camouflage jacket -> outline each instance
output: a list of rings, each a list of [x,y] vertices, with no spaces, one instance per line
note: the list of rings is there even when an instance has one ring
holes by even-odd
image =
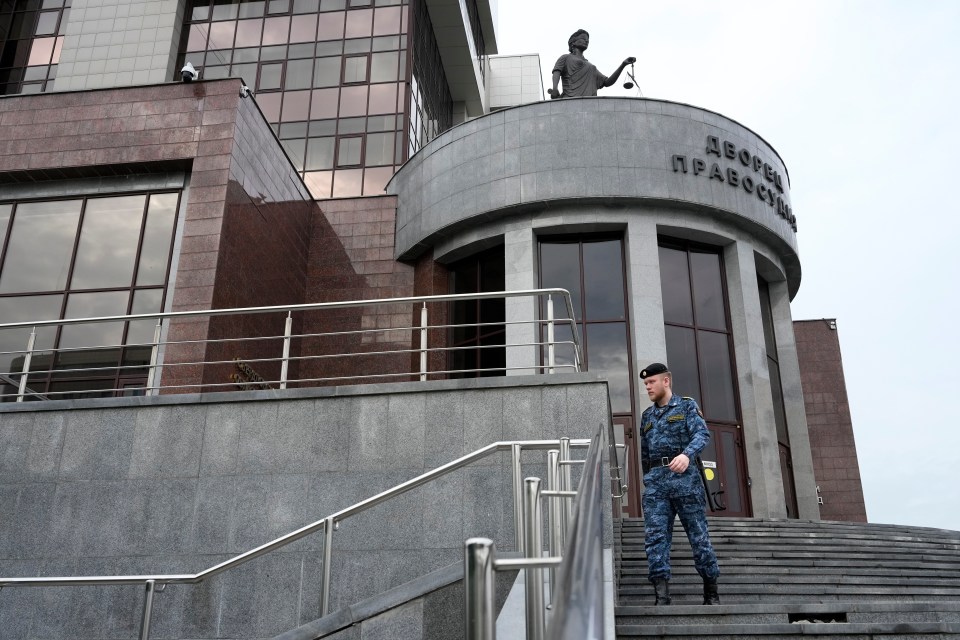
[[[673,458],[679,453],[685,454],[690,460],[690,464],[685,472],[678,474],[663,466],[651,467],[644,475],[645,493],[652,496],[676,497],[694,494],[703,490],[702,482],[694,459],[710,441],[710,434],[695,399],[674,394],[664,407],[652,405],[643,412],[640,422],[641,444],[641,456],[644,461],[658,461],[664,457]]]

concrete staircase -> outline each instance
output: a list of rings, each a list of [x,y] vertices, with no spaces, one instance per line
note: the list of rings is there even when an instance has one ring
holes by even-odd
[[[809,636],[841,639],[960,638],[960,532],[890,525],[741,518],[711,518],[711,536],[721,567],[720,606],[702,606],[702,582],[694,569],[689,545],[679,524],[674,528],[672,606],[654,608],[652,587],[646,577],[642,519],[625,519],[615,524],[615,559],[618,582],[616,617],[617,638],[660,637],[666,638],[763,639]]]

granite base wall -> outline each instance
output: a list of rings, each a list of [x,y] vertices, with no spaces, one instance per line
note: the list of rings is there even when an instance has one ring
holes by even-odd
[[[0,407],[0,576],[108,575],[197,572],[497,440],[585,437],[609,416],[605,383],[589,374],[291,390],[41,403]],[[513,549],[514,530],[508,455],[497,454],[344,522],[334,536],[331,611],[376,594],[461,558],[463,540],[476,535],[491,536],[504,551]],[[318,617],[323,536],[311,536],[199,585],[171,585],[156,596],[152,638],[268,638]],[[4,588],[0,593],[0,639],[129,638],[137,634],[143,595],[140,587]],[[543,475],[544,452],[524,453],[524,475]]]

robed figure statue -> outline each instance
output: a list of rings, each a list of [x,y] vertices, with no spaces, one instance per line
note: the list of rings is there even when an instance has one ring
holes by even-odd
[[[589,33],[582,29],[575,32],[568,40],[569,53],[561,56],[554,66],[552,77],[552,88],[548,91],[552,99],[560,98],[596,96],[598,89],[612,86],[618,79],[621,73],[627,65],[632,64],[636,61],[636,57],[628,57],[619,66],[610,77],[605,76],[591,63],[584,57],[583,53],[589,46]],[[558,91],[558,85],[562,79],[563,94]]]

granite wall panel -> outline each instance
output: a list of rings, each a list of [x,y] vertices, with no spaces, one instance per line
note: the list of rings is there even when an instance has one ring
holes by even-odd
[[[840,346],[835,320],[797,321],[793,323],[800,369],[815,477],[823,503],[820,507],[820,515],[823,520],[838,520],[866,522],[867,518],[854,436],[842,365]]]
[[[0,406],[0,432],[17,453],[5,459],[0,485],[0,520],[0,576],[125,575],[196,572],[319,519],[503,437],[503,424],[520,434],[559,433],[581,438],[607,417],[606,384],[588,374],[363,386],[288,391],[283,398],[270,391],[39,403]],[[513,549],[513,516],[508,454],[499,453],[344,521],[334,535],[331,607],[335,611],[458,560],[466,537],[492,535],[501,550]],[[158,638],[268,638],[318,617],[323,538],[317,533],[199,585],[172,585],[155,597],[154,629]],[[83,640],[136,635],[143,587],[115,586],[71,588],[4,588],[0,601],[0,637],[24,640],[67,637]],[[542,475],[546,452],[525,453],[523,475]],[[582,417],[576,424],[554,424],[556,415]],[[44,460],[42,476],[35,474],[38,459]]]

